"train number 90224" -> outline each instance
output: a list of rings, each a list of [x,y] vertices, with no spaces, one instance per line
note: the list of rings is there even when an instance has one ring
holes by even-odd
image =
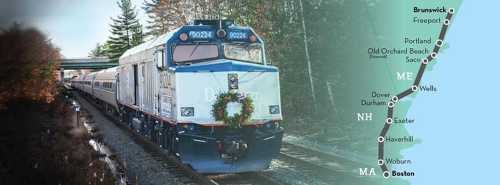
[[[189,34],[189,38],[194,39],[212,39],[214,34],[212,31],[190,31]]]

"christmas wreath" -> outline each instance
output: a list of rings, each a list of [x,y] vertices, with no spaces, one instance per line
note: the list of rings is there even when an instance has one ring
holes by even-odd
[[[225,93],[222,93],[218,95],[215,102],[212,106],[212,114],[216,121],[222,121],[226,124],[231,128],[241,128],[241,124],[247,121],[251,116],[254,110],[253,104],[253,100],[249,97],[243,94],[235,92],[229,92]],[[241,103],[241,109],[240,113],[236,113],[232,116],[228,116],[227,107],[230,102]]]

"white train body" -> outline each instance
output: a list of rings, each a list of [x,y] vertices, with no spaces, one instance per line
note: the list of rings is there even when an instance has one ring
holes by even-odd
[[[117,67],[113,67],[115,68],[111,68],[96,72],[95,77],[93,83],[93,96],[112,106],[113,107],[117,107],[117,100],[115,91],[116,87],[116,73]]]
[[[93,94],[93,90],[92,88],[93,84],[92,84],[95,77],[95,73],[93,73],[83,76],[82,81],[85,83],[82,83],[82,90],[87,93],[89,94]]]

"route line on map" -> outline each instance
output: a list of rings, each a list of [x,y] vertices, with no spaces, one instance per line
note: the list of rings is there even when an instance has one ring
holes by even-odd
[[[391,126],[393,122],[393,114],[396,103],[405,97],[417,91],[422,77],[426,68],[427,64],[437,57],[437,55],[441,47],[453,14],[454,14],[454,9],[449,7],[446,17],[444,21],[440,32],[439,37],[436,41],[433,51],[427,57],[423,58],[416,77],[415,81],[411,87],[396,95],[391,98],[388,103],[387,116],[384,126],[380,134],[377,139],[378,143],[378,160],[377,162],[383,172],[383,178],[389,178],[390,176],[389,170],[387,166],[384,161],[384,147],[385,137]]]

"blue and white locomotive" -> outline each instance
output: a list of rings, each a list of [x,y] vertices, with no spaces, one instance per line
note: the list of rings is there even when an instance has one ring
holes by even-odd
[[[183,26],[173,31],[126,51],[120,58],[118,67],[89,74],[74,80],[72,86],[94,97],[109,110],[114,110],[130,128],[157,144],[200,173],[232,173],[256,171],[267,169],[271,161],[279,153],[284,129],[278,125],[282,119],[280,98],[279,73],[277,68],[266,63],[264,42],[251,28],[234,25],[231,21],[217,21],[197,20],[192,24]],[[212,114],[212,108],[219,94],[231,91],[244,94],[252,98],[253,112],[249,119],[242,123],[240,128],[231,128],[222,121],[217,121]],[[241,110],[241,105],[236,102],[229,102],[226,110],[230,117]]]

